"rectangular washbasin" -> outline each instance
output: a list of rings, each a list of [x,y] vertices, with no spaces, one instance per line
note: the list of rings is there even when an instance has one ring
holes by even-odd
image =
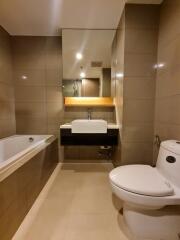
[[[73,121],[72,122],[72,133],[107,133],[107,121],[98,119],[99,120],[92,120],[82,119],[78,119]]]

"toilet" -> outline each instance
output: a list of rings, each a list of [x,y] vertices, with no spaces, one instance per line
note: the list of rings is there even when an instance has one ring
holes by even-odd
[[[109,175],[112,190],[115,195],[123,201],[123,219],[134,239],[141,240],[180,240],[180,142],[175,140],[169,140],[161,143],[157,161],[156,167],[152,167],[148,165],[130,165],[118,167],[111,171]]]

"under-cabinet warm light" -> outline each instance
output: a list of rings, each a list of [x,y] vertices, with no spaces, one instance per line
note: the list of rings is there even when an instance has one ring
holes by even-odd
[[[65,105],[66,107],[79,106],[89,107],[93,106],[100,107],[114,107],[114,105],[113,98],[109,97],[65,97]]]

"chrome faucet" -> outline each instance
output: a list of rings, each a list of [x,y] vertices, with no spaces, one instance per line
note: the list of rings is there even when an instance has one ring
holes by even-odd
[[[88,120],[91,120],[91,108],[88,108]]]
[[[161,144],[161,139],[160,139],[159,135],[155,135],[155,144],[159,149]]]

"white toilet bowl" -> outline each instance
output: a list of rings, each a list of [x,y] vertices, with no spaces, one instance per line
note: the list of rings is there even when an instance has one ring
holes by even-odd
[[[135,239],[142,240],[180,240],[180,142],[173,140],[169,141],[166,141],[161,144],[156,167],[152,167],[147,165],[131,165],[118,167],[111,171],[109,176],[112,190],[116,196],[123,200],[123,212],[124,220]]]

